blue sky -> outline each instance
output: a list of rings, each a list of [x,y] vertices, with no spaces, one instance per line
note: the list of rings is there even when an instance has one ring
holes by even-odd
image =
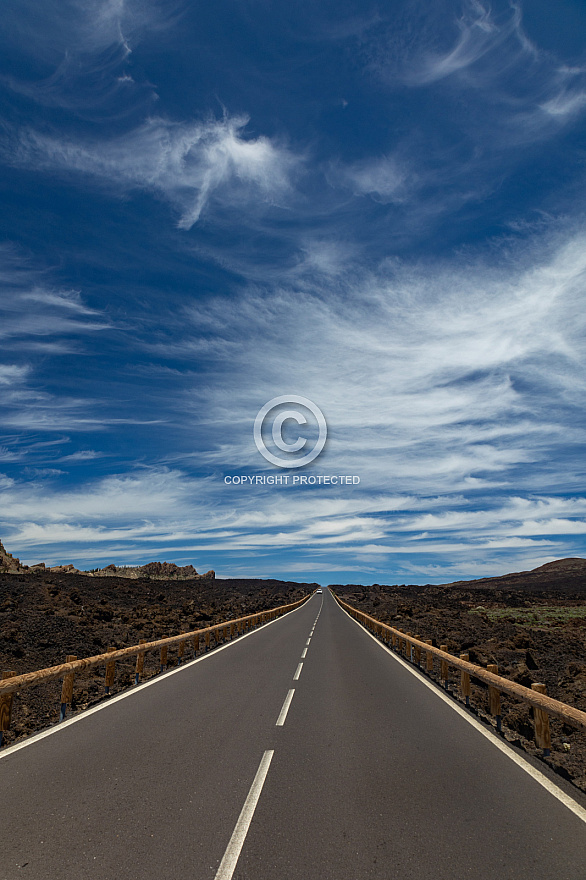
[[[164,559],[231,577],[275,577],[326,582],[437,583],[532,568],[558,557],[586,555],[585,425],[586,143],[586,7],[580,2],[329,2],[182,2],[178,0],[5,0],[0,58],[0,198],[0,538],[23,561],[72,562],[83,568]],[[297,394],[317,403],[328,423],[328,441],[319,458],[302,468],[277,468],[261,457],[252,438],[255,416],[267,400]],[[292,485],[294,476],[359,475],[354,485]],[[225,477],[290,475],[289,485],[227,485]],[[313,440],[311,418],[305,427],[286,421],[283,438]]]

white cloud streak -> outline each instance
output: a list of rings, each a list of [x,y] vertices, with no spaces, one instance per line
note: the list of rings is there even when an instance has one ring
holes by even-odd
[[[0,79],[5,87],[44,106],[60,108],[87,120],[98,121],[123,118],[151,105],[158,98],[153,85],[147,81],[136,81],[129,72],[132,50],[147,33],[160,33],[175,24],[181,16],[179,1],[170,0],[94,0],[90,3],[78,0],[49,0],[41,5],[32,0],[16,3],[9,2],[4,10],[4,22],[11,37],[12,50],[18,50],[26,60],[22,67],[40,68],[43,74],[25,79],[14,74]]]
[[[324,460],[339,470],[358,466],[371,480],[396,481],[402,491],[420,491],[424,483],[434,491],[462,491],[470,480],[510,479],[516,465],[534,461],[534,480],[558,446],[584,439],[578,416],[584,403],[584,324],[581,307],[586,273],[586,242],[580,232],[566,242],[546,246],[547,255],[538,261],[535,250],[516,266],[496,268],[463,260],[461,268],[437,266],[339,281],[335,300],[328,296],[329,278],[312,273],[293,290],[284,286],[270,295],[254,289],[236,302],[217,301],[188,310],[194,358],[199,354],[199,334],[216,338],[218,356],[223,347],[239,378],[242,396],[225,395],[215,382],[193,392],[193,400],[181,398],[182,411],[205,412],[215,431],[221,425],[222,442],[207,460],[226,467],[255,461],[256,449],[242,442],[242,429],[270,397],[297,389],[322,405],[332,431]],[[154,348],[159,356],[190,358],[181,338]],[[552,418],[551,395],[558,400],[558,412]]]
[[[41,170],[56,169],[88,175],[110,187],[149,190],[169,201],[180,213],[179,228],[188,229],[197,222],[205,206],[213,199],[221,204],[250,209],[250,200],[271,205],[284,198],[290,188],[290,177],[299,161],[287,148],[263,136],[248,138],[244,132],[249,118],[242,116],[225,116],[204,122],[176,123],[160,118],[151,118],[139,127],[116,139],[84,143],[56,138],[31,130],[19,132],[16,154],[12,158],[4,154],[7,161]]]
[[[38,359],[83,351],[82,341],[84,337],[111,329],[111,323],[101,314],[86,304],[78,291],[64,290],[49,285],[44,272],[32,266],[13,246],[5,245],[0,248],[0,341],[2,348],[0,367],[0,416],[3,430],[16,427],[34,431],[63,430],[76,426],[82,430],[102,427],[102,422],[89,412],[93,409],[93,403],[78,396],[66,395],[59,397],[47,391],[45,380],[39,381],[37,370]]]

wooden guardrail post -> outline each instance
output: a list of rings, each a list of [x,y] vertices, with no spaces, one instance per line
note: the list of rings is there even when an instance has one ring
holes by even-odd
[[[236,633],[237,628],[235,623],[231,621],[230,626],[230,639],[232,640],[234,637]]]
[[[551,739],[549,723],[549,715],[545,710],[533,707],[535,734],[535,740],[538,747],[543,749],[543,756],[549,756],[551,748]],[[533,683],[531,686],[532,690],[545,695],[547,694],[547,688],[545,684],[541,683]]]
[[[210,646],[210,642],[211,634],[209,629],[207,629],[205,633],[204,640],[205,638],[205,650],[209,652]]]
[[[471,686],[469,673],[465,670],[461,670],[460,675],[460,693],[465,699],[466,708],[469,708],[470,704]],[[469,662],[469,653],[460,653],[460,659]]]
[[[193,641],[194,655],[196,658],[199,648],[200,635],[198,631],[193,637]]]
[[[441,679],[444,683],[444,687],[447,692],[449,689],[449,666],[448,661],[441,657],[440,666],[440,675]],[[448,651],[448,645],[441,645],[440,650],[447,653]]]
[[[66,674],[63,679],[61,695],[60,717],[58,721],[62,722],[65,718],[68,704],[71,704],[73,696],[74,672]],[[77,655],[66,655],[66,662],[69,663],[77,660]]]
[[[185,650],[185,642],[180,642],[178,648],[178,665],[181,665],[183,658]]]
[[[495,687],[489,685],[489,702],[490,712],[496,719],[496,728],[498,732],[501,732],[501,702],[500,691]],[[498,664],[487,664],[487,670],[493,674],[498,675]]]
[[[115,677],[115,661],[111,661],[106,664],[105,677],[105,691],[106,695],[110,695],[110,687],[112,687],[114,683]],[[112,646],[107,648],[107,653],[111,653],[116,651],[116,647]]]
[[[426,670],[429,674],[433,672],[433,665],[434,663],[433,659],[433,655],[431,651],[426,651]],[[432,640],[426,640],[425,643],[430,646],[432,646]]]
[[[135,685],[139,684],[141,674],[143,673],[144,667],[145,652],[138,652],[137,656],[135,670]],[[139,639],[139,645],[147,643],[145,639]]]
[[[168,659],[168,645],[163,645],[160,650],[160,672],[162,673],[165,669],[167,665]]]
[[[421,649],[419,645],[415,645],[413,653],[415,662],[418,667],[420,666],[421,658]],[[415,638],[420,642],[420,636],[416,634]]]
[[[391,632],[391,647],[396,650],[397,644],[397,636],[395,632]]]
[[[11,713],[13,701],[13,693],[9,693],[0,695],[0,745],[1,747],[4,733],[10,729],[11,719]],[[14,671],[7,670],[2,672],[2,681],[16,676],[18,674]]]

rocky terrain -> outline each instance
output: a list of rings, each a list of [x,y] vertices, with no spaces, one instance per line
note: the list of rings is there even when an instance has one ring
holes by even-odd
[[[446,645],[451,654],[469,653],[471,662],[484,666],[496,662],[501,675],[528,687],[537,682],[545,683],[550,696],[586,711],[586,559],[566,559],[548,564],[532,571],[512,574],[501,577],[439,586],[381,586],[336,585],[332,588],[342,599],[379,620],[424,640],[431,639],[435,646]],[[556,771],[586,792],[586,735],[551,718],[552,752],[547,761]],[[512,699],[502,696],[503,728],[506,738],[531,754],[541,754],[534,745],[532,709]],[[489,722],[487,690],[478,682],[474,683],[471,703],[480,716]],[[459,675],[452,670],[453,693],[457,695]]]
[[[292,602],[313,591],[317,585],[265,580],[225,580],[210,578],[175,579],[129,578],[115,575],[97,579],[87,574],[36,569],[11,573],[0,573],[0,670],[12,670],[19,674],[62,663],[68,653],[83,657],[104,653],[110,645],[120,648],[138,643],[140,639],[153,640],[197,629]],[[58,720],[61,688],[59,681],[24,689],[14,699],[11,730],[3,738],[7,745]],[[96,668],[76,677],[72,712],[80,711],[104,697],[104,667]],[[114,692],[134,682],[134,659],[118,663]],[[160,671],[158,653],[146,654],[144,679]],[[169,648],[169,666],[177,665],[177,649]]]

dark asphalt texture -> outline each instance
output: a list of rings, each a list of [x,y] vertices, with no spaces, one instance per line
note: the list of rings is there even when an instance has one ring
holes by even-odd
[[[353,880],[418,877],[441,880],[586,880],[586,825],[411,674],[344,613],[326,590],[295,612],[151,684],[0,760],[0,880],[163,880],[184,876],[198,880],[214,879],[265,750],[274,748],[274,757],[234,874],[234,880]],[[323,606],[298,682],[292,680],[323,598]],[[283,728],[274,726],[288,691],[296,690]]]

